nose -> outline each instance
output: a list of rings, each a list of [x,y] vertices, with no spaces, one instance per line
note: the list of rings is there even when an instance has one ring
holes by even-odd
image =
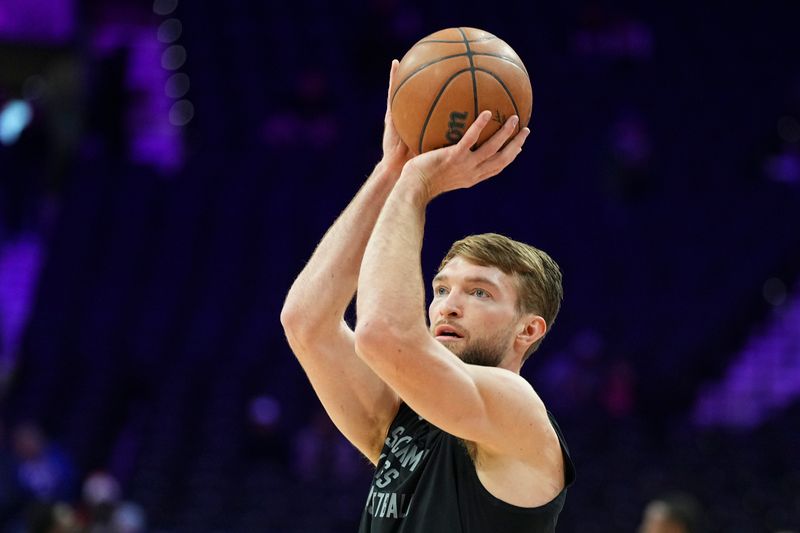
[[[456,318],[460,318],[463,313],[459,298],[453,291],[447,297],[441,300],[438,312],[442,317]]]

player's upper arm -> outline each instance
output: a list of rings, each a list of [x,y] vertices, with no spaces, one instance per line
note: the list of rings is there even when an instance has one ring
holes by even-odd
[[[411,337],[412,341],[384,336],[358,335],[357,350],[376,374],[396,392],[418,414],[441,429],[465,440],[474,442],[493,452],[532,459],[545,448],[550,449],[557,440],[543,404],[531,386],[524,378],[506,369],[466,364],[429,335]]]
[[[334,328],[328,330],[321,328],[309,331],[286,316],[281,316],[288,342],[308,377],[324,408],[336,426],[351,443],[372,462],[376,463],[389,426],[399,407],[399,398],[355,353],[353,332],[343,320]]]

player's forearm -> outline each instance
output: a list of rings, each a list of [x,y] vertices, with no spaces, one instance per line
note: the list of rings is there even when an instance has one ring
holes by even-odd
[[[397,180],[398,171],[379,163],[355,197],[326,233],[308,262],[293,284],[286,299],[281,317],[284,326],[318,328],[326,326],[337,328],[356,289],[359,269],[367,242],[383,205]]]
[[[368,335],[372,332],[387,339],[398,336],[409,339],[417,338],[427,332],[424,317],[425,294],[420,263],[420,254],[424,232],[425,210],[428,202],[426,190],[415,177],[403,174],[389,197],[379,217],[366,248],[359,277],[357,302],[358,324],[357,334]]]

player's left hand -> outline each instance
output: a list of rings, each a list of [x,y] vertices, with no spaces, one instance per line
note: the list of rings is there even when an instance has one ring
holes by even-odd
[[[476,119],[457,144],[423,153],[409,160],[404,167],[403,174],[410,178],[418,178],[426,190],[428,201],[442,193],[457,189],[470,187],[499,173],[515,159],[530,132],[529,128],[524,128],[511,138],[518,124],[518,119],[516,115],[509,118],[503,126],[477,149],[472,150],[492,116],[491,111],[484,111]]]
[[[391,65],[389,87],[387,94],[386,110],[384,120],[384,130],[382,142],[383,154],[382,162],[389,168],[395,170],[399,173],[405,164],[413,155],[410,150],[401,139],[395,128],[392,117],[391,110],[391,91],[394,86],[394,81],[399,65],[399,61],[394,59]]]

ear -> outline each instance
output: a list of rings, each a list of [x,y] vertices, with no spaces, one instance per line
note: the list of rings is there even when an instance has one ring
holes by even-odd
[[[533,344],[544,336],[547,330],[547,324],[542,316],[531,314],[526,314],[520,324],[517,335],[514,342],[521,347],[523,354]]]

